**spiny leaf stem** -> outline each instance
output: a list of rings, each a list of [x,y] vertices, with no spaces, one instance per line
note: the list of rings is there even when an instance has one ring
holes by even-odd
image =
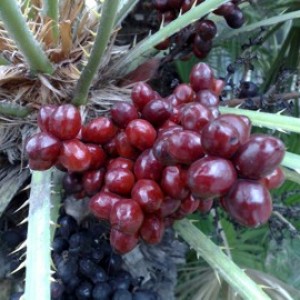
[[[188,220],[184,219],[175,223],[174,228],[189,245],[198,252],[209,265],[240,295],[244,300],[271,300],[269,296],[251,279],[246,275],[244,271],[237,266],[231,259],[222,252],[218,246],[213,243],[213,242]]]
[[[59,34],[59,28],[58,24],[59,20],[59,5],[58,0],[43,0],[43,5],[42,9],[43,15],[49,18],[52,22],[52,32],[53,40],[56,44],[58,42]]]
[[[19,48],[25,57],[30,66],[31,72],[40,72],[50,74],[53,72],[53,68],[49,60],[39,44],[29,29],[18,5],[16,0],[0,0],[0,16],[7,30],[17,44]]]
[[[81,74],[76,87],[73,100],[73,104],[78,106],[86,104],[88,97],[88,93],[94,77],[100,65],[102,57],[105,51],[107,45],[114,25],[118,7],[119,7],[119,0],[106,0],[103,5],[101,11],[101,15],[98,29],[96,38],[87,64],[81,73]]]

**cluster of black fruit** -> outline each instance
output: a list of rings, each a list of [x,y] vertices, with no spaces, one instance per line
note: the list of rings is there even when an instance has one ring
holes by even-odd
[[[217,33],[217,27],[213,21],[203,18],[193,23],[190,27],[182,30],[171,38],[168,38],[155,47],[159,50],[165,50],[171,46],[173,42],[186,48],[191,49],[195,56],[201,59],[206,57],[212,48],[212,41]],[[184,13],[191,9],[195,5],[204,2],[204,0],[153,0],[153,6],[158,12],[158,20],[166,24],[177,18],[180,13]],[[231,1],[224,4],[214,11],[213,13],[217,15],[223,16],[229,26],[235,29],[240,28],[244,22],[244,14],[238,6],[240,0],[236,1]]]
[[[51,284],[51,300],[85,300],[89,299],[98,300],[159,300],[160,298],[158,294],[152,291],[141,288],[141,279],[134,279],[129,272],[125,271],[122,267],[123,261],[121,256],[113,252],[107,237],[109,234],[108,226],[89,219],[86,224],[79,226],[74,218],[64,213],[58,220],[59,227],[56,232],[52,247],[53,248],[52,257],[56,270],[54,277],[56,281]]]

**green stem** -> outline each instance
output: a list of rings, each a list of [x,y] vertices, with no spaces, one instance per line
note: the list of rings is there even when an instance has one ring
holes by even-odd
[[[115,23],[115,27],[121,25],[122,22],[126,17],[132,10],[136,4],[137,4],[139,0],[127,0],[121,7],[118,11],[117,16]]]
[[[51,170],[45,171],[32,171],[31,190],[29,201],[28,229],[27,238],[26,272],[26,277],[24,299],[27,300],[36,300],[41,299],[46,300],[50,300],[50,280],[51,276],[50,272],[51,260],[50,230],[51,184]]]
[[[78,106],[86,104],[88,96],[89,89],[92,83],[93,78],[98,70],[103,55],[107,45],[114,25],[118,7],[120,0],[106,0],[103,5],[101,13],[100,21],[96,38],[87,64],[81,73],[81,74],[76,87],[74,97],[72,103]]]
[[[43,5],[42,12],[43,10],[43,15],[49,17],[52,21],[52,31],[54,42],[55,43],[59,42],[58,41],[59,35],[59,28],[58,24],[59,20],[59,5],[58,0],[43,0]]]
[[[299,173],[300,173],[300,155],[288,152],[286,152],[283,160],[281,164],[283,166],[294,170]]]
[[[32,33],[29,29],[18,5],[16,0],[0,0],[0,17],[4,23],[5,27],[16,43],[28,62],[32,71],[35,72],[41,72],[50,74],[53,72],[53,68],[45,53],[43,51],[41,47],[34,37]]]
[[[221,251],[219,247],[215,244],[195,226],[191,224],[189,220],[185,219],[176,222],[174,226],[176,230],[187,243],[200,254],[205,261],[215,270],[219,273],[222,278],[245,300],[271,300],[269,296],[251,279],[246,275],[244,271],[237,266],[232,260]]]
[[[18,105],[13,103],[0,102],[0,114],[5,115],[3,116],[14,117],[25,118],[26,116],[30,114],[31,110],[30,109],[23,106]]]
[[[300,119],[298,118],[276,114],[266,113],[267,112],[253,111],[238,108],[220,107],[221,113],[231,113],[241,115],[245,115],[251,119],[253,125],[257,126],[261,126],[273,129],[283,130],[288,131],[300,133]]]
[[[161,42],[175,33],[179,31],[193,22],[201,18],[222,4],[229,1],[227,0],[210,0],[202,3],[174,20],[154,34],[145,39],[141,42],[132,50],[130,52],[115,63],[110,70],[110,74],[114,74],[112,76],[120,77],[127,74],[148,59],[152,55],[157,51],[154,47]]]
[[[300,176],[297,172],[290,170],[286,168],[282,168],[286,179],[287,180],[294,182],[300,185]]]

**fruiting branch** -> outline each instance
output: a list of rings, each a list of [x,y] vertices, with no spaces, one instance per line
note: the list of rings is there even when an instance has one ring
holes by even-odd
[[[160,29],[159,31],[140,42],[139,44],[126,55],[116,62],[112,67],[109,74],[113,76],[120,77],[127,74],[148,59],[152,55],[157,51],[154,47],[161,42],[172,35],[193,22],[201,18],[224,3],[229,1],[225,0],[212,0],[210,1],[206,1],[195,7],[168,24],[168,25]]]
[[[86,104],[89,90],[93,79],[100,65],[101,61],[103,55],[107,45],[114,25],[118,7],[120,0],[106,0],[101,11],[101,15],[97,34],[91,53],[90,57],[86,66],[83,70],[78,81],[75,92],[74,97],[72,103],[78,106]]]
[[[213,269],[217,271],[222,278],[237,292],[246,300],[271,300],[269,296],[263,292],[263,290],[251,279],[231,260],[205,235],[196,227],[190,223],[191,222],[185,219],[175,223],[174,227],[185,241],[202,256]]]
[[[1,114],[8,117],[15,117],[24,118],[28,115],[30,114],[31,110],[27,107],[22,106],[12,103],[0,102],[0,114]]]
[[[288,116],[257,111],[253,111],[242,109],[224,107],[220,107],[221,113],[231,113],[239,115],[244,115],[250,118],[254,126],[261,126],[273,129],[290,131],[300,133],[300,119]]]
[[[53,68],[49,60],[39,44],[34,37],[32,33],[29,29],[18,5],[16,0],[2,0],[0,3],[0,16],[7,30],[17,44],[19,48],[25,57],[30,66],[31,71],[36,72],[41,72],[50,74],[53,72]]]
[[[58,41],[59,35],[59,29],[58,25],[59,19],[59,9],[58,0],[43,0],[43,9],[42,7],[43,14],[44,16],[49,18],[52,22],[52,27],[51,25],[52,30],[52,34],[53,40],[55,43]]]
[[[29,202],[28,228],[27,241],[26,272],[25,292],[24,297],[27,300],[36,300],[41,299],[46,300],[50,300],[50,275],[51,257],[50,230],[51,186],[51,170],[41,172],[37,171],[32,172],[31,191]]]

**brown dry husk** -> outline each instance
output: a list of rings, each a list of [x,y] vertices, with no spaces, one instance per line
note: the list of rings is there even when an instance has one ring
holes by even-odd
[[[98,12],[85,6],[84,0],[66,0],[60,1],[60,15],[59,26],[60,34],[58,42],[54,41],[51,28],[51,22],[42,16],[41,9],[41,0],[34,0],[30,9],[23,12],[28,21],[29,26],[37,40],[42,44],[44,49],[56,69],[52,75],[39,74],[35,76],[31,74],[27,64],[14,42],[8,37],[2,23],[0,26],[0,50],[2,54],[12,64],[0,66],[0,103],[11,103],[32,109],[32,113],[25,118],[11,118],[0,113],[0,155],[4,154],[11,164],[23,160],[22,151],[25,139],[36,130],[36,113],[40,106],[46,104],[59,104],[71,101],[75,87],[80,75],[80,71],[87,61],[93,43],[99,20]],[[111,42],[102,61],[99,72],[91,89],[87,106],[82,111],[85,119],[104,113],[108,110],[113,101],[129,100],[129,89],[116,87],[113,80],[109,80],[109,75],[104,81],[99,74],[109,74],[109,64],[127,50],[128,46],[118,47]],[[114,39],[115,31],[112,37],[112,42]],[[29,19],[29,15],[35,17]]]

